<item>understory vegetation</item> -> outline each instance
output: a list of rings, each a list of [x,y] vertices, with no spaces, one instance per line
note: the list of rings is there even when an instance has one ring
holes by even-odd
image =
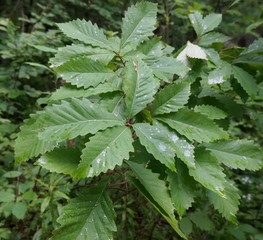
[[[0,10],[0,183],[0,239],[50,239],[54,240],[109,239],[200,239],[259,240],[263,238],[263,186],[262,182],[263,148],[263,5],[257,1],[203,0],[198,1],[180,0],[131,1],[127,0],[86,1],[76,0],[22,1],[4,0]]]

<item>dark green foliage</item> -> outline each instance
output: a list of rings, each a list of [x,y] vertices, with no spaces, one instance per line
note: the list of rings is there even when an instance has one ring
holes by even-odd
[[[262,132],[262,37],[246,48],[236,48],[234,44],[241,44],[241,36],[226,43],[235,34],[241,33],[246,25],[246,33],[260,37],[260,4],[252,4],[246,8],[240,1],[159,1],[157,18],[157,4],[144,2],[131,5],[130,1],[55,1],[17,1],[13,6],[6,0],[7,8],[3,9],[0,21],[0,52],[1,56],[0,79],[0,160],[3,167],[0,171],[0,239],[25,239],[29,236],[35,239],[48,239],[53,235],[53,239],[91,239],[146,239],[166,239],[184,237],[191,239],[215,238],[220,239],[261,239],[262,231],[260,202],[262,202],[262,189],[259,181],[262,171],[262,152],[258,144],[263,143]],[[23,164],[13,167],[13,146],[16,150],[16,161]],[[237,17],[245,8],[247,15],[246,22]],[[25,121],[17,135],[18,128],[22,121],[36,110],[40,110]],[[152,32],[157,27],[155,33],[174,47],[166,44]],[[240,171],[246,169],[259,172]],[[32,165],[33,161],[39,166]]]

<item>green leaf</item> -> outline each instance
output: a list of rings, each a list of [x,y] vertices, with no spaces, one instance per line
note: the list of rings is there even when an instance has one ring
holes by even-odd
[[[177,211],[180,216],[183,216],[186,210],[191,206],[195,196],[195,181],[189,175],[188,170],[179,160],[177,163],[177,170],[176,174],[175,172],[168,171],[168,177],[167,179],[169,183],[169,186],[171,194],[172,201]]]
[[[147,2],[141,2],[134,5],[132,6],[126,11],[122,26],[122,32],[120,48],[122,48],[126,45],[129,44],[133,47],[131,48],[136,48],[139,44],[141,42],[148,39],[148,37],[153,35],[153,30],[155,30],[157,10],[157,5],[153,3]]]
[[[186,235],[188,238],[188,236],[192,231],[193,226],[191,220],[187,217],[185,217],[181,219],[179,223],[179,225],[182,230]]]
[[[222,141],[211,143],[205,145],[206,149],[208,149],[214,157],[215,157],[221,162],[227,166],[234,168],[253,170],[259,170],[263,165],[263,153],[259,146],[255,145],[252,141],[244,140],[230,140],[228,141]]]
[[[126,118],[125,111],[126,110],[125,107],[124,97],[122,93],[120,92],[118,93],[109,93],[101,95],[99,96],[101,97],[99,103],[99,105],[105,109],[109,112],[111,112],[117,116],[121,116],[124,120]]]
[[[169,136],[170,140],[171,138],[173,148],[178,158],[180,158],[188,167],[189,168],[194,168],[195,166],[194,147],[194,146],[187,141],[182,137],[177,135],[174,133],[170,133]]]
[[[152,109],[152,113],[155,115],[173,112],[175,112],[184,106],[188,101],[190,94],[190,84],[181,82],[181,83],[170,84],[158,92],[154,101],[153,100]]]
[[[30,115],[31,118],[24,121],[24,123],[21,128],[19,134],[18,132],[17,138],[15,142],[15,158],[17,163],[25,161],[33,157],[36,157],[40,154],[42,154],[55,148],[56,146],[56,141],[49,139],[50,138],[44,139],[40,139],[38,138],[38,134],[42,129],[42,124],[40,124],[36,122],[39,117],[45,113],[41,111],[41,113]]]
[[[198,211],[189,214],[189,217],[194,224],[199,228],[202,230],[206,231],[210,231],[214,229],[214,224],[209,218],[207,214],[208,213]]]
[[[203,25],[203,17],[201,13],[197,11],[194,11],[194,12],[188,15],[188,16],[193,27],[195,31],[198,36],[201,36],[203,31],[204,26]]]
[[[147,58],[146,61],[151,63],[156,61],[156,59],[158,59],[166,54],[170,54],[173,52],[174,48],[162,42],[160,38],[154,37],[144,42],[140,45],[138,46],[137,51],[139,51],[143,53]]]
[[[59,148],[52,151],[41,156],[37,162],[35,163],[47,169],[52,172],[68,174],[72,176],[73,176],[76,170],[77,169],[81,154],[79,150],[74,148]]]
[[[27,206],[26,204],[21,202],[18,202],[14,204],[12,210],[12,214],[18,219],[23,219],[25,215],[27,210]]]
[[[157,159],[164,164],[173,171],[175,170],[175,160],[174,158],[175,154],[189,167],[195,167],[194,152],[194,146],[189,143],[183,138],[178,136],[172,131],[165,126],[155,121],[153,126],[145,123],[139,124],[134,124],[134,129],[138,136],[141,143],[146,147],[147,151],[153,155]],[[136,131],[136,129],[139,125],[139,127]]]
[[[91,87],[95,87],[101,83],[102,83],[114,77],[115,76],[114,72],[101,63],[93,60],[85,56],[84,57],[80,57],[78,58],[72,59],[59,66],[55,69],[58,75],[65,80],[78,87],[83,87],[87,88],[93,86]]]
[[[217,68],[213,70],[209,73],[208,78],[208,84],[211,85],[216,84],[220,84],[224,82],[225,81],[224,76],[224,70],[221,68]]]
[[[94,136],[90,138],[90,141],[86,145],[82,153],[81,157],[81,161],[79,164],[78,169],[75,176],[77,178],[98,176],[101,172],[105,172],[110,169],[110,171],[114,169],[116,165],[121,165],[124,159],[129,159],[129,153],[134,151],[132,144],[133,141],[131,132],[129,128],[124,126],[119,126],[111,128],[104,130],[106,131],[99,132]]]
[[[237,224],[236,214],[238,210],[239,201],[240,197],[238,193],[238,189],[233,185],[232,181],[228,180],[226,183],[226,186],[224,191],[226,198],[223,198],[211,191],[208,192],[208,196],[210,201],[219,212],[220,213],[228,220],[235,224]]]
[[[147,104],[153,100],[153,96],[156,91],[152,72],[150,68],[146,64],[140,60],[141,61],[134,61],[133,63],[129,62],[127,63],[125,68],[126,72],[123,81],[123,90],[125,94],[125,101],[127,108],[127,113],[130,118],[134,116],[139,112],[145,108]]]
[[[263,55],[253,55],[255,54],[251,55],[249,54],[247,55],[242,55],[235,60],[234,63],[241,63],[250,64],[259,68],[262,68],[263,66]]]
[[[254,97],[256,96],[258,89],[257,91],[257,87],[256,80],[253,78],[254,77],[242,69],[236,66],[234,66],[232,67],[234,76],[240,84],[245,91],[246,91],[249,96]]]
[[[150,66],[153,71],[154,75],[161,79],[162,80],[168,82],[173,79],[173,75],[176,74],[180,76],[185,76],[190,69],[183,64],[182,62],[177,60],[177,59],[170,57],[162,57],[156,62],[155,62],[152,64]]]
[[[198,112],[204,115],[213,120],[214,119],[223,119],[227,117],[227,113],[226,113],[222,110],[221,109],[214,106],[208,105],[197,105],[199,106],[195,106],[194,109],[195,112]]]
[[[15,178],[21,175],[22,173],[23,172],[15,171],[8,171],[10,172],[6,172],[3,176],[2,174],[2,177],[9,178]]]
[[[100,130],[117,125],[122,125],[124,124],[122,119],[102,109],[99,109],[98,106],[92,103],[87,99],[77,100],[79,99],[72,98],[70,102],[63,101],[61,105],[54,105],[46,108],[46,109],[38,118],[36,122],[38,124],[42,127],[38,134],[39,139],[51,141],[59,142],[63,141],[67,139],[72,139],[78,136],[83,136],[89,133],[93,134]]]
[[[137,136],[138,136],[141,144],[146,147],[147,151],[153,155],[154,157],[173,171],[175,171],[175,153],[171,143],[172,142],[168,135],[169,131],[166,127],[160,124],[155,123],[154,125],[151,125],[147,123],[137,123],[133,125],[133,127]]]
[[[106,65],[110,62],[115,55],[112,51],[106,49],[96,48],[89,46],[85,46],[81,44],[73,44],[75,45],[71,45],[64,47],[58,48],[58,49],[57,53],[53,59],[52,57],[50,61],[52,65],[53,66],[58,67],[66,62],[71,60],[74,58],[84,57],[84,56],[94,61],[98,61]]]
[[[166,115],[155,117],[159,120],[167,124],[182,135],[186,136],[190,141],[195,140],[198,142],[210,142],[219,139],[226,138],[228,137],[227,133],[220,128],[211,120],[205,116],[201,114],[185,108],[176,113],[166,114]]]
[[[223,34],[215,32],[210,32],[212,33],[208,33],[202,36],[198,42],[198,45],[207,47],[208,46],[209,46],[215,43],[224,43],[229,40],[230,40],[230,37],[228,37]]]
[[[250,45],[249,46],[249,47],[243,51],[242,51],[240,55],[243,55],[255,53],[260,54],[258,53],[263,53],[263,38],[260,38],[256,40]]]
[[[58,51],[56,49],[41,45],[30,45],[33,47],[41,51],[46,52],[56,53]]]
[[[52,73],[54,72],[48,67],[42,64],[41,64],[34,62],[25,62],[25,64],[35,67],[44,69]]]
[[[195,180],[201,184],[206,188],[218,194],[223,197],[225,197],[224,193],[225,183],[225,175],[223,172],[223,168],[218,164],[217,160],[214,157],[213,158],[209,152],[204,150],[204,148],[198,148],[195,152],[196,167],[194,168],[189,169],[189,173]]]
[[[50,203],[51,198],[52,197],[48,196],[44,198],[41,203],[41,214],[43,214],[48,207]]]
[[[204,23],[203,27],[202,36],[205,33],[209,32],[213,30],[221,23],[222,19],[222,14],[210,13],[210,14],[204,17],[203,22]]]
[[[4,190],[5,191],[0,191],[0,197],[1,195],[0,202],[11,202],[15,200],[15,194],[12,192]]]
[[[116,86],[113,85],[116,85],[110,82],[105,82],[100,84],[95,87],[90,87],[86,89],[82,88],[78,88],[75,86],[70,85],[64,86],[62,86],[55,92],[49,97],[48,102],[72,98],[91,97],[90,96],[98,95],[102,93],[104,93],[118,91],[121,89]]]
[[[149,201],[162,215],[169,223],[173,228],[181,237],[185,238],[184,234],[181,231],[178,226],[178,222],[174,216],[174,209],[168,189],[165,182],[159,179],[159,174],[153,172],[149,169],[144,168],[144,164],[138,164],[134,162],[128,161],[128,164],[138,179],[133,178],[131,177],[132,182]]]
[[[194,28],[197,35],[200,36],[208,32],[213,30],[221,23],[222,19],[222,14],[218,14],[212,13],[208,15],[204,18],[203,17],[199,12],[196,11],[191,14],[189,14],[189,17],[192,24]]]
[[[97,25],[93,24],[89,21],[77,19],[67,23],[63,23],[57,24],[60,29],[64,34],[73,39],[75,39],[91,45],[95,47],[104,48],[112,50],[111,47],[110,43],[101,29],[99,29]]]
[[[114,222],[115,214],[113,209],[113,205],[109,197],[108,190],[108,181],[104,180],[94,187],[88,189],[82,190],[76,198],[69,200],[69,204],[62,208],[62,214],[57,220],[61,227],[54,231],[54,234],[51,240],[62,240],[60,239],[69,240],[76,239],[81,240],[85,240],[89,239],[96,240],[113,239],[113,233],[117,230]]]

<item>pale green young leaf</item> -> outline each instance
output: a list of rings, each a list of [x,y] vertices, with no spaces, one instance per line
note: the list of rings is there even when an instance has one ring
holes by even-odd
[[[69,240],[75,239],[82,240],[86,240],[90,239],[95,240],[113,240],[113,232],[116,232],[117,230],[114,220],[116,214],[113,209],[113,204],[109,197],[108,190],[108,181],[104,180],[94,187],[91,187],[87,189],[83,189],[76,198],[69,200],[69,202],[66,206],[62,208],[62,213],[57,221],[61,226],[53,232],[53,236],[50,240],[62,240],[60,239]]]
[[[194,107],[194,111],[202,114],[213,120],[214,119],[223,119],[227,117],[227,113],[222,110],[221,109],[211,105],[198,105]]]
[[[202,36],[198,42],[198,45],[202,46],[207,47],[213,44],[214,43],[224,43],[229,40],[230,40],[230,37],[228,37],[223,34],[215,32],[212,32],[208,33]]]
[[[224,195],[225,183],[225,174],[223,173],[223,169],[218,163],[216,159],[211,155],[209,151],[207,151],[203,148],[196,149],[195,156],[196,163],[195,168],[193,168],[189,169],[189,173],[195,180],[201,184],[206,188],[218,194],[223,197],[226,195]]]
[[[125,126],[118,126],[116,127],[110,128],[98,133],[94,136],[90,138],[90,141],[86,143],[84,150],[82,151],[81,160],[78,166],[75,177],[77,178],[81,178],[97,176],[101,173],[109,170],[113,170],[116,165],[121,165],[124,159],[129,159],[129,153],[134,151],[132,144],[133,140],[131,132],[129,128]]]
[[[56,141],[49,139],[50,138],[44,139],[40,139],[38,138],[38,134],[42,129],[42,125],[36,122],[40,115],[45,114],[42,112],[32,115],[30,115],[30,119],[25,120],[23,126],[21,127],[16,140],[14,148],[15,148],[15,159],[17,163],[19,163],[27,160],[31,158],[36,157],[40,154],[42,154],[48,151],[50,151],[56,147]]]
[[[153,102],[151,110],[154,115],[162,114],[166,113],[175,112],[184,106],[188,101],[190,94],[190,85],[191,84],[182,82],[178,84],[177,83],[171,84],[158,92],[154,101]]]
[[[103,48],[112,50],[111,45],[107,38],[101,29],[98,28],[97,24],[93,24],[89,21],[77,19],[70,22],[57,24],[61,31],[70,38],[78,40],[87,44],[89,44],[95,47]]]
[[[227,166],[234,168],[253,170],[259,170],[263,165],[263,153],[259,146],[255,145],[252,141],[250,141],[243,139],[245,140],[236,140],[222,141],[211,143],[205,145],[206,149],[210,151],[212,155],[218,159],[221,162]]]
[[[153,3],[147,2],[139,2],[135,5],[133,5],[126,11],[122,26],[122,31],[120,47],[121,49],[125,47],[125,45],[130,44],[132,48],[136,48],[141,42],[148,39],[148,37],[153,35],[153,30],[155,30],[156,26],[157,5]]]
[[[93,60],[85,56],[77,58],[73,59],[72,59],[59,66],[55,68],[56,73],[57,71],[58,76],[62,78],[68,82],[79,87],[83,87],[87,88],[93,86],[91,87],[95,87],[101,83],[105,82],[105,81],[115,77],[115,75],[113,71],[105,66],[105,65],[99,62]]]
[[[253,76],[249,74],[249,73],[245,71],[241,68],[236,66],[234,66],[232,67],[234,76],[238,82],[239,82],[242,87],[247,93],[249,96],[254,97],[256,96],[258,90],[257,87],[256,81]]]
[[[106,129],[106,128],[118,125],[124,125],[123,121],[120,117],[116,117],[114,114],[107,112],[103,109],[99,109],[98,106],[92,103],[87,99],[78,100],[78,99],[72,98],[70,102],[63,101],[61,105],[54,105],[47,107],[45,111],[39,116],[36,123],[40,125],[42,129],[35,135],[38,135],[39,139],[44,140],[59,142],[63,141],[67,139],[72,139],[78,136],[83,136],[89,133],[93,134],[100,130]]]
[[[184,108],[175,113],[172,113],[156,117],[159,120],[169,125],[173,129],[183,135],[190,140],[194,140],[198,142],[209,142],[220,139],[224,139],[228,137],[228,134],[216,125],[212,120],[201,114],[188,109]]]
[[[133,125],[133,128],[140,141],[140,142],[147,150],[150,153],[158,160],[165,165],[172,171],[175,171],[175,153],[171,143],[171,140],[167,134],[169,132],[167,128],[164,126],[160,124],[155,123],[154,125],[151,125],[147,123],[137,123]]]
[[[222,215],[224,217],[228,220],[235,224],[237,224],[236,214],[238,210],[239,201],[240,197],[237,189],[232,181],[228,180],[226,184],[224,192],[225,194],[225,198],[223,198],[217,194],[211,191],[208,192],[208,197],[210,201],[214,206]]]
[[[179,235],[185,239],[185,236],[180,229],[178,225],[178,222],[174,215],[174,207],[171,200],[168,189],[164,180],[159,179],[159,174],[153,172],[149,169],[144,168],[144,165],[129,161],[126,163],[128,163],[131,168],[137,179],[130,177],[132,182],[139,190],[149,201],[162,215]]]
[[[125,73],[123,81],[123,90],[125,94],[125,102],[127,107],[127,111],[128,117],[132,117],[145,108],[147,104],[153,100],[153,96],[157,90],[154,81],[152,71],[143,61],[139,60],[140,61],[128,62],[125,68]]]
[[[155,62],[152,64],[150,66],[153,71],[154,75],[164,81],[169,82],[173,79],[173,75],[175,74],[179,76],[185,76],[190,69],[183,64],[182,62],[177,60],[177,59],[170,57],[162,57],[156,62]]]
[[[81,152],[78,149],[74,148],[58,148],[41,156],[36,163],[37,164],[44,168],[50,170],[48,171],[52,172],[67,174],[73,176],[78,166],[80,159]]]
[[[168,177],[167,179],[169,183],[169,186],[171,194],[172,201],[177,211],[180,216],[183,216],[186,210],[191,206],[195,196],[196,196],[195,191],[195,181],[189,175],[188,170],[185,165],[184,165],[179,161],[178,161],[176,166],[177,170],[176,174],[175,172],[168,171]]]
[[[56,91],[48,98],[48,102],[50,102],[67,99],[72,98],[77,98],[88,97],[101,94],[102,93],[120,91],[120,88],[116,86],[117,85],[111,82],[105,82],[100,84],[95,87],[90,87],[86,89],[82,88],[78,88],[75,86],[70,85],[62,86]]]
[[[190,65],[187,58],[195,58],[200,59],[207,60],[207,55],[204,49],[203,49],[199,46],[191,43],[191,42],[188,41],[185,48],[181,51],[177,57],[177,60],[181,61],[185,66],[189,66],[190,68]]]
[[[82,44],[74,44],[64,47],[58,48],[57,55],[56,53],[55,57],[50,59],[50,63],[54,66],[57,67],[74,58],[85,57],[89,58],[94,61],[98,61],[106,65],[111,61],[115,54],[111,51],[106,49],[97,48],[89,46],[85,46]]]

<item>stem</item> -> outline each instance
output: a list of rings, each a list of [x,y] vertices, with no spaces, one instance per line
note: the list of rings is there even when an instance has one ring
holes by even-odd
[[[167,0],[163,0],[163,3],[165,12],[164,16],[165,20],[165,25],[164,34],[165,42],[169,42],[169,32],[170,16],[169,9]]]
[[[123,65],[124,67],[125,65],[125,63],[123,59],[119,53],[114,51],[115,54],[117,58],[119,58],[121,62]]]

